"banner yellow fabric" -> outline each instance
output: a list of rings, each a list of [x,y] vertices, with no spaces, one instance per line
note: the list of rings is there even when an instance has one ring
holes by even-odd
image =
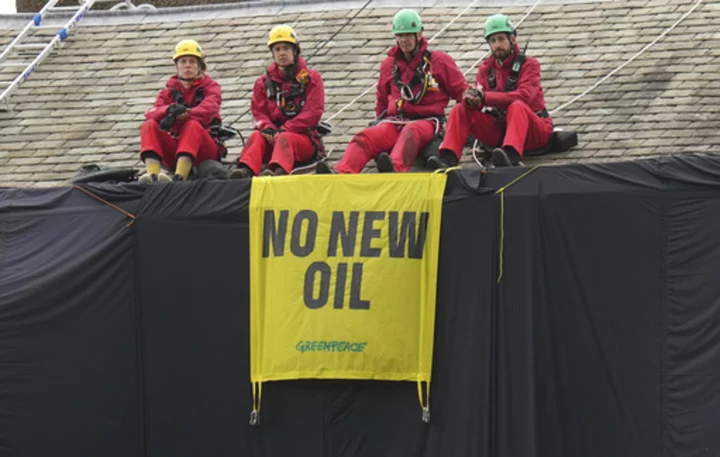
[[[446,181],[446,174],[407,173],[399,174],[319,175],[253,179],[250,202],[251,322],[251,380],[255,388],[265,381],[313,378],[326,379],[364,379],[429,382],[431,377],[442,200]]]

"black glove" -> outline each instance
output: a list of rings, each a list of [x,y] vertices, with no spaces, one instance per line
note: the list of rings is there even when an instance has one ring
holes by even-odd
[[[162,120],[159,125],[160,129],[165,131],[169,131],[176,122],[178,117],[187,112],[187,108],[182,105],[178,104],[171,104],[167,109],[167,115]]]
[[[188,110],[186,107],[180,104],[171,104],[167,109],[167,113],[176,117],[179,117],[187,112]]]
[[[467,90],[467,94],[473,97],[478,98],[479,98],[484,105],[485,102],[484,93],[481,91],[475,88],[471,88]],[[468,100],[466,98],[465,102],[468,106],[472,106]]]
[[[277,130],[270,128],[266,128],[262,130],[261,129],[261,133],[267,135],[275,135],[277,132]]]
[[[178,117],[179,117],[187,112],[187,108],[180,104],[171,104],[166,111],[167,115],[162,120],[159,125],[161,130],[169,131],[176,122]]]
[[[229,126],[225,126],[218,124],[210,126],[210,135],[214,138],[222,143],[241,134],[239,131]]]
[[[176,117],[170,114],[169,114],[164,118],[162,119],[159,125],[160,130],[167,131],[169,131],[176,121]]]

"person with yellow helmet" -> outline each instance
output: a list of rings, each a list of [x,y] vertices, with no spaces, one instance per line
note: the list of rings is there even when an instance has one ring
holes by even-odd
[[[207,160],[219,160],[225,152],[224,146],[215,141],[210,132],[211,126],[220,124],[221,86],[206,73],[205,57],[198,41],[187,39],[177,43],[173,58],[177,73],[169,78],[164,89],[160,91],[153,106],[145,114],[146,119],[141,128],[141,156],[147,171],[138,180],[143,183],[168,182],[173,180],[160,166],[174,171],[174,180],[179,181],[187,179],[193,167]]]
[[[497,167],[520,165],[524,151],[540,150],[548,145],[553,133],[553,123],[547,112],[541,82],[539,61],[522,53],[517,43],[517,32],[509,16],[497,14],[488,18],[485,23],[484,36],[492,54],[480,64],[476,78],[476,85],[464,95],[465,102],[454,107],[449,117],[445,136],[436,163],[438,167],[446,166],[448,158],[456,162],[459,158],[470,134],[487,146],[492,147],[492,163]]]
[[[445,110],[451,98],[461,103],[462,95],[468,86],[464,77],[451,56],[438,50],[428,50],[428,40],[422,35],[423,25],[418,13],[409,9],[402,9],[393,17],[392,30],[396,43],[381,64],[376,92],[375,121],[355,135],[348,145],[344,154],[334,169],[326,162],[319,162],[316,167],[317,173],[359,173],[370,160],[374,159],[379,172],[408,171],[420,152],[426,148],[443,129]]]
[[[229,176],[235,180],[260,175],[263,163],[268,165],[262,173],[263,176],[276,176],[289,174],[297,163],[307,162],[324,153],[317,128],[324,111],[324,84],[319,72],[309,69],[301,54],[300,43],[293,29],[287,25],[278,25],[270,30],[268,45],[271,52],[273,61],[262,76],[257,79],[254,86],[251,104],[255,130],[250,136],[240,155],[236,169]]]

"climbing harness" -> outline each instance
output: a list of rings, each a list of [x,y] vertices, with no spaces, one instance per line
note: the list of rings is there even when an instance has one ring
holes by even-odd
[[[424,97],[432,83],[433,79],[431,71],[431,51],[426,50],[423,54],[421,63],[416,68],[412,78],[408,84],[403,83],[401,78],[399,65],[396,58],[393,67],[393,76],[394,84],[398,87],[403,101],[413,104],[418,104]],[[413,92],[413,88],[419,84],[423,84],[416,94]]]
[[[280,108],[284,116],[291,117],[291,118],[296,116],[301,112],[306,100],[305,88],[310,82],[310,75],[306,70],[302,70],[292,80],[289,91],[283,90],[283,83],[273,80],[270,76],[269,72],[266,71],[265,85],[268,98],[275,101]]]

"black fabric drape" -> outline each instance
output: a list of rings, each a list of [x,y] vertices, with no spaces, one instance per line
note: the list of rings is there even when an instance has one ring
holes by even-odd
[[[507,189],[505,198],[503,274],[498,296],[498,365],[497,456],[657,456],[661,437],[661,370],[666,267],[665,262],[662,199],[631,185],[606,183],[602,193],[588,193],[587,188],[593,186],[592,177],[549,168],[539,170]]]
[[[720,160],[714,155],[694,155],[628,163],[494,170],[483,176],[471,168],[450,173],[443,209],[430,425],[422,423],[415,384],[365,381],[290,381],[265,384],[260,427],[250,427],[248,209],[251,181],[181,183],[166,185],[83,185],[96,199],[78,189],[0,189],[0,456],[263,456],[377,457],[381,456],[506,457],[707,456],[720,454],[720,285],[716,272],[720,257]],[[507,185],[504,200],[492,192]]]
[[[666,202],[667,253],[668,271],[665,288],[667,304],[665,354],[663,372],[665,379],[663,426],[665,431],[662,447],[664,456],[705,456],[720,455],[720,323],[720,235],[720,192],[716,189],[691,192],[679,198],[669,198]]]
[[[145,400],[145,431],[148,455],[194,456],[199,454],[216,455],[359,457],[437,455],[484,455],[489,444],[490,380],[491,301],[487,290],[492,288],[493,252],[495,223],[488,216],[496,202],[467,194],[444,205],[442,226],[458,228],[442,232],[440,261],[436,341],[431,399],[432,422],[423,425],[415,384],[361,381],[295,381],[266,383],[263,388],[261,426],[254,429],[247,424],[251,408],[249,382],[249,264],[247,210],[247,197],[229,204],[236,189],[224,185],[210,186],[206,192],[195,192],[188,185],[182,198],[159,192],[143,203],[144,209],[135,225],[139,300],[142,308]],[[225,217],[238,222],[222,223],[212,211],[195,212],[211,199],[223,202]],[[181,202],[169,208],[166,201]],[[155,217],[155,204],[162,216]]]
[[[126,216],[75,189],[0,189],[0,456],[141,456],[142,436],[138,426],[141,407],[138,389],[136,346],[132,233],[126,226],[129,220]]]

